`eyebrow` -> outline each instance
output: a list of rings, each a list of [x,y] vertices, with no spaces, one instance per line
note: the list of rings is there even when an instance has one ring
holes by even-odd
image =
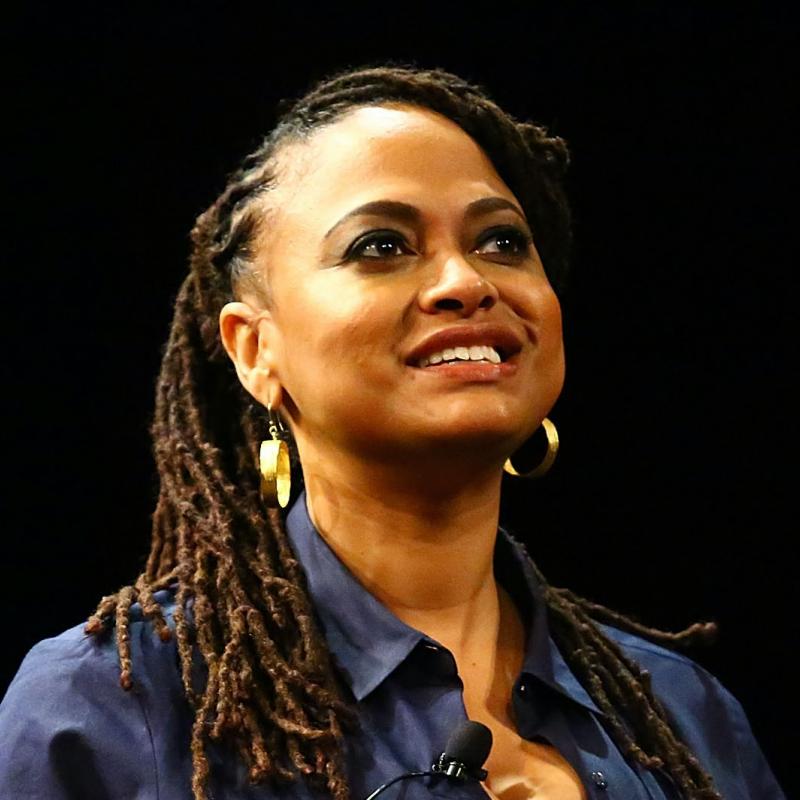
[[[392,217],[400,221],[411,224],[418,222],[422,215],[419,209],[412,205],[400,201],[384,200],[377,200],[366,203],[351,210],[336,222],[325,234],[324,239],[328,239],[342,224],[352,217],[368,215]],[[464,215],[466,221],[490,212],[500,210],[509,210],[515,213],[527,224],[525,216],[518,206],[505,198],[497,197],[486,197],[471,202],[465,210]]]

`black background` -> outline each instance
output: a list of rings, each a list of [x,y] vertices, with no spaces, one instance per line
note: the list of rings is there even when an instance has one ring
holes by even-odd
[[[786,4],[734,12],[728,4],[545,4],[498,2],[467,13],[460,4],[350,4],[322,12],[304,4],[227,4],[69,8],[32,4],[4,23],[7,208],[4,217],[4,541],[0,590],[6,632],[0,667],[1,692],[31,644],[85,619],[99,597],[135,577],[146,553],[155,488],[147,431],[154,384],[175,293],[184,273],[191,223],[223,187],[225,176],[274,122],[276,100],[297,94],[334,69],[389,59],[447,68],[483,84],[508,111],[543,122],[568,140],[574,155],[569,184],[576,214],[577,249],[571,290],[564,300],[568,371],[566,390],[553,413],[563,443],[557,466],[544,481],[508,486],[506,514],[550,579],[658,626],[676,629],[698,619],[716,619],[723,633],[715,648],[693,652],[741,701],[787,794],[800,787],[792,769],[796,624],[794,482],[797,447],[794,322],[797,291],[794,204],[798,157],[794,135],[797,20]]]

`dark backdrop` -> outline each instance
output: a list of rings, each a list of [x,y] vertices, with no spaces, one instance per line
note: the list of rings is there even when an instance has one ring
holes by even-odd
[[[273,122],[276,99],[296,94],[333,69],[389,58],[448,68],[483,84],[507,109],[549,125],[570,142],[574,156],[569,185],[576,211],[577,250],[571,291],[564,300],[569,380],[554,413],[563,443],[557,466],[542,483],[508,486],[506,515],[551,579],[659,626],[675,629],[698,619],[716,619],[723,633],[716,648],[692,653],[742,700],[764,749],[789,793],[799,785],[790,765],[796,690],[789,685],[796,631],[792,535],[797,424],[791,387],[796,353],[792,332],[797,294],[794,210],[797,147],[791,134],[797,19],[785,8],[763,4],[747,13],[658,2],[636,10],[615,4],[549,5],[500,3],[467,14],[459,4],[350,5],[322,15],[305,4],[289,4],[279,13],[260,4],[118,8],[33,4],[5,23],[2,34],[9,90],[4,101],[9,206],[4,218],[4,533],[0,598],[7,630],[0,668],[0,693],[32,643],[85,619],[99,597],[135,577],[146,551],[155,487],[147,433],[154,383],[174,295],[184,273],[191,222],[223,186],[225,175]]]

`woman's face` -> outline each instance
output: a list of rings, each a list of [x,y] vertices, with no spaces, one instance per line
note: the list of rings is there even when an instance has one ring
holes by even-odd
[[[564,366],[560,305],[546,277],[520,205],[479,146],[453,122],[431,111],[396,106],[359,108],[286,152],[278,188],[265,199],[271,209],[259,238],[256,261],[269,289],[269,302],[258,333],[272,377],[279,381],[301,454],[309,446],[343,448],[357,455],[396,460],[404,455],[474,452],[500,458],[512,451],[536,429],[557,398],[563,384]]]

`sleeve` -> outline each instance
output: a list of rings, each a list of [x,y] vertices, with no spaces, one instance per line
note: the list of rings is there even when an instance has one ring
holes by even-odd
[[[716,788],[725,800],[786,800],[786,796],[779,785],[754,735],[743,707],[718,679],[693,660],[621,631],[605,626],[613,638],[623,645],[633,659],[651,674],[653,691],[663,705],[675,731],[713,778]]]
[[[155,749],[144,704],[135,689],[127,693],[119,687],[119,668],[111,652],[76,628],[56,638],[40,642],[28,653],[0,705],[0,798],[23,800],[138,800],[157,797]]]
[[[779,785],[754,735],[743,707],[735,697],[717,682],[724,703],[727,708],[727,713],[736,747],[742,778],[747,788],[749,797],[759,800],[786,800],[786,796]]]

